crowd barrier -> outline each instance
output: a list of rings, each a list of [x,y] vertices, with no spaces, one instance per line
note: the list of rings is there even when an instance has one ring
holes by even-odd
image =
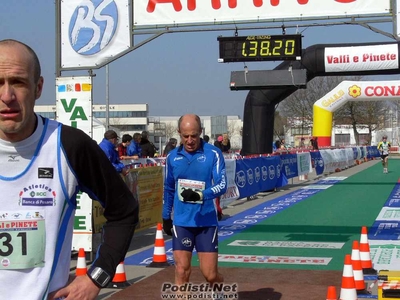
[[[244,157],[234,154],[225,155],[227,175],[227,192],[219,198],[222,209],[226,207],[236,200],[252,196],[265,191],[270,191],[287,185],[289,179],[308,174],[315,170],[317,175],[321,175],[339,171],[353,166],[363,161],[369,160],[381,156],[376,146],[362,146],[337,149],[321,149],[317,151],[296,150],[288,151],[281,151],[271,154],[248,156]],[[123,178],[129,188],[139,201],[140,206],[138,231],[144,230],[157,225],[161,221],[165,156],[156,158],[144,158],[132,161],[124,161],[131,171]],[[96,201],[91,205],[79,205],[76,215],[74,230],[73,250],[78,247],[85,247],[85,251],[91,250],[90,234],[100,232],[105,221],[102,208]],[[84,193],[79,198],[79,203],[83,203]]]

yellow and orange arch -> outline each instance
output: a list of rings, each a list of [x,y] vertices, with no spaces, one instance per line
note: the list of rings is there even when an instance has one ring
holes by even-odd
[[[318,142],[319,146],[331,146],[332,123],[333,117],[333,112],[337,110],[342,106],[349,101],[371,101],[400,99],[400,81],[361,81],[357,82],[353,81],[344,81],[323,97],[315,102],[313,106],[313,136],[318,138]]]

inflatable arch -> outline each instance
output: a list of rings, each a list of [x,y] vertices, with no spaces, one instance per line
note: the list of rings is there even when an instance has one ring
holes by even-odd
[[[371,101],[395,99],[400,99],[400,81],[364,81],[358,82],[348,81],[344,81],[323,97],[315,102],[313,106],[313,136],[318,137],[318,146],[331,146],[332,120],[333,113],[349,101]]]
[[[285,61],[278,65],[274,70],[303,69],[307,69],[307,82],[318,76],[342,76],[392,74],[396,74],[400,73],[400,42],[394,42],[365,43],[343,44],[321,44],[313,45],[303,50],[301,61]],[[276,105],[294,92],[299,88],[294,87],[278,88],[274,87],[261,90],[250,90],[245,101],[243,117],[242,155],[249,155],[271,153],[274,134],[274,114]],[[327,127],[324,131],[318,134],[322,137],[326,137],[332,133],[326,133]],[[318,145],[322,145],[321,140]]]

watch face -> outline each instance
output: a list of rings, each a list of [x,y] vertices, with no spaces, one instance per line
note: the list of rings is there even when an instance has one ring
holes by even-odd
[[[109,274],[99,267],[96,267],[91,273],[90,275],[91,277],[99,286],[104,287],[109,283],[110,279],[111,279]]]

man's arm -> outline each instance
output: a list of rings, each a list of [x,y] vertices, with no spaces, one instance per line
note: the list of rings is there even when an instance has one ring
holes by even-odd
[[[112,278],[119,263],[123,261],[130,244],[138,218],[139,207],[138,202],[99,146],[88,136],[84,132],[67,126],[63,126],[61,134],[61,143],[70,165],[77,177],[82,191],[86,192],[91,198],[100,202],[104,208],[104,215],[107,221],[103,228],[103,236],[102,241],[92,267],[99,267],[106,271]]]
[[[203,199],[213,199],[222,195],[226,192],[227,186],[227,184],[225,162],[222,152],[218,149],[215,154],[214,159],[212,175],[213,179],[213,185],[209,188],[205,189],[203,192]]]
[[[137,150],[137,148],[135,143],[132,139],[132,141],[129,145],[127,149],[127,155],[129,156],[133,156],[138,155]]]
[[[168,157],[166,161],[165,169],[164,184],[163,205],[162,218],[166,220],[171,219],[171,216],[173,205],[175,193],[175,181],[172,168],[170,162],[170,157]]]

